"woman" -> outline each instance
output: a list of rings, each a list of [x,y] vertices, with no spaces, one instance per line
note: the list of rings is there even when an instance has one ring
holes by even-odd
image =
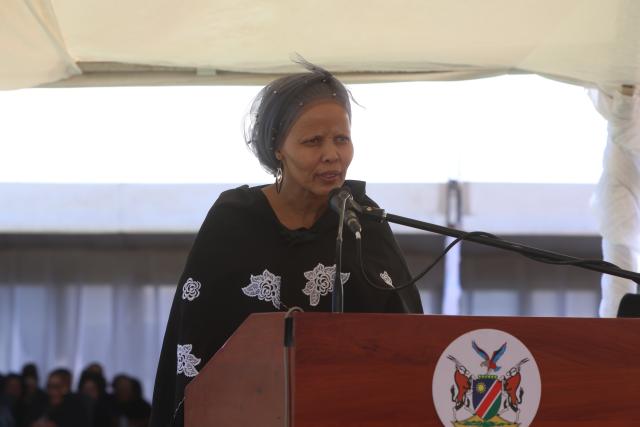
[[[331,190],[345,184],[346,174],[353,156],[353,146],[350,135],[351,116],[350,95],[344,86],[327,71],[303,62],[310,72],[283,77],[265,87],[253,103],[246,140],[264,168],[277,177],[274,184],[250,188],[246,186],[224,192],[214,204],[203,224],[193,246],[175,296],[166,332],[155,385],[151,426],[183,425],[182,402],[185,387],[250,313],[278,311],[297,306],[307,311],[330,311],[335,267],[335,244],[338,216],[328,208],[328,196]],[[413,286],[399,293],[382,291],[366,285],[355,259],[355,239],[345,231],[341,280],[344,286],[344,309],[353,312],[423,312],[417,291]],[[367,274],[381,286],[406,283],[411,277],[388,226],[362,218],[362,242]],[[374,204],[366,195],[364,182],[346,181],[357,201],[370,205]]]

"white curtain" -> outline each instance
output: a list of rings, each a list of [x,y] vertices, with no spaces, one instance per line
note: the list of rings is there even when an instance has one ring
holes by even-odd
[[[637,271],[640,251],[640,97],[637,93],[633,95],[626,95],[617,91],[607,94],[601,91],[591,91],[591,96],[597,109],[608,121],[608,140],[604,155],[602,174],[594,196],[594,210],[598,219],[600,231],[603,237],[602,246],[604,259],[626,269]],[[632,281],[603,274],[601,285],[602,289],[602,298],[600,306],[600,315],[604,317],[612,317],[616,315],[621,298],[627,293],[637,293],[637,285]]]
[[[193,236],[73,236],[71,244],[68,238],[52,236],[23,236],[8,242],[0,236],[0,373],[19,370],[26,362],[36,362],[43,376],[56,367],[69,367],[77,376],[87,364],[96,361],[105,366],[108,379],[119,373],[129,374],[142,380],[146,398],[150,400],[163,336],[178,276],[182,270]],[[460,313],[468,315],[596,316],[598,302],[598,274],[585,270],[540,264],[503,251],[486,251],[469,243],[462,249],[460,278],[465,285],[460,298]],[[416,274],[430,264],[442,250],[442,238],[406,235],[399,238],[411,271]],[[418,283],[426,313],[442,313],[443,282],[448,280],[445,264],[441,262]],[[595,238],[581,247],[591,247],[597,253],[597,243]],[[533,242],[534,246],[544,247],[548,245]],[[594,258],[593,253],[580,255]]]
[[[86,365],[95,361],[106,367],[108,381],[117,373],[129,374],[142,380],[146,398],[150,400],[158,357],[175,287],[176,274],[184,257],[181,251],[177,257],[175,252],[127,250],[122,251],[104,250],[66,250],[60,248],[49,250],[23,251],[0,251],[0,372],[19,371],[25,362],[34,362],[40,367],[42,376],[56,367],[70,368],[76,377]]]

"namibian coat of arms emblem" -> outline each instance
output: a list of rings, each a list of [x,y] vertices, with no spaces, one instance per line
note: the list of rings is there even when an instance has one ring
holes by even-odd
[[[483,329],[464,334],[449,345],[442,354],[436,366],[432,389],[435,407],[443,424],[448,427],[476,426],[481,427],[527,427],[533,419],[539,405],[541,390],[540,374],[532,355],[518,339],[502,331],[487,329]]]

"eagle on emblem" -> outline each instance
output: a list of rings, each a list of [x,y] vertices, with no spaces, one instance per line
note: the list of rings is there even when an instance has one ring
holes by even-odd
[[[506,350],[506,342],[497,350],[493,352],[493,353],[490,359],[487,352],[480,348],[475,341],[472,341],[472,346],[476,353],[484,359],[480,366],[486,367],[488,375],[492,371],[497,372],[502,368],[497,365],[498,360],[502,357]]]

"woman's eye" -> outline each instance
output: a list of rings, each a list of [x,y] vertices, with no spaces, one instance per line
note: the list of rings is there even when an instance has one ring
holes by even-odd
[[[350,137],[343,135],[341,135],[336,137],[336,141],[341,143],[345,143],[350,141]]]
[[[320,137],[316,137],[310,138],[303,141],[303,144],[307,145],[311,145],[318,144],[320,141]]]

